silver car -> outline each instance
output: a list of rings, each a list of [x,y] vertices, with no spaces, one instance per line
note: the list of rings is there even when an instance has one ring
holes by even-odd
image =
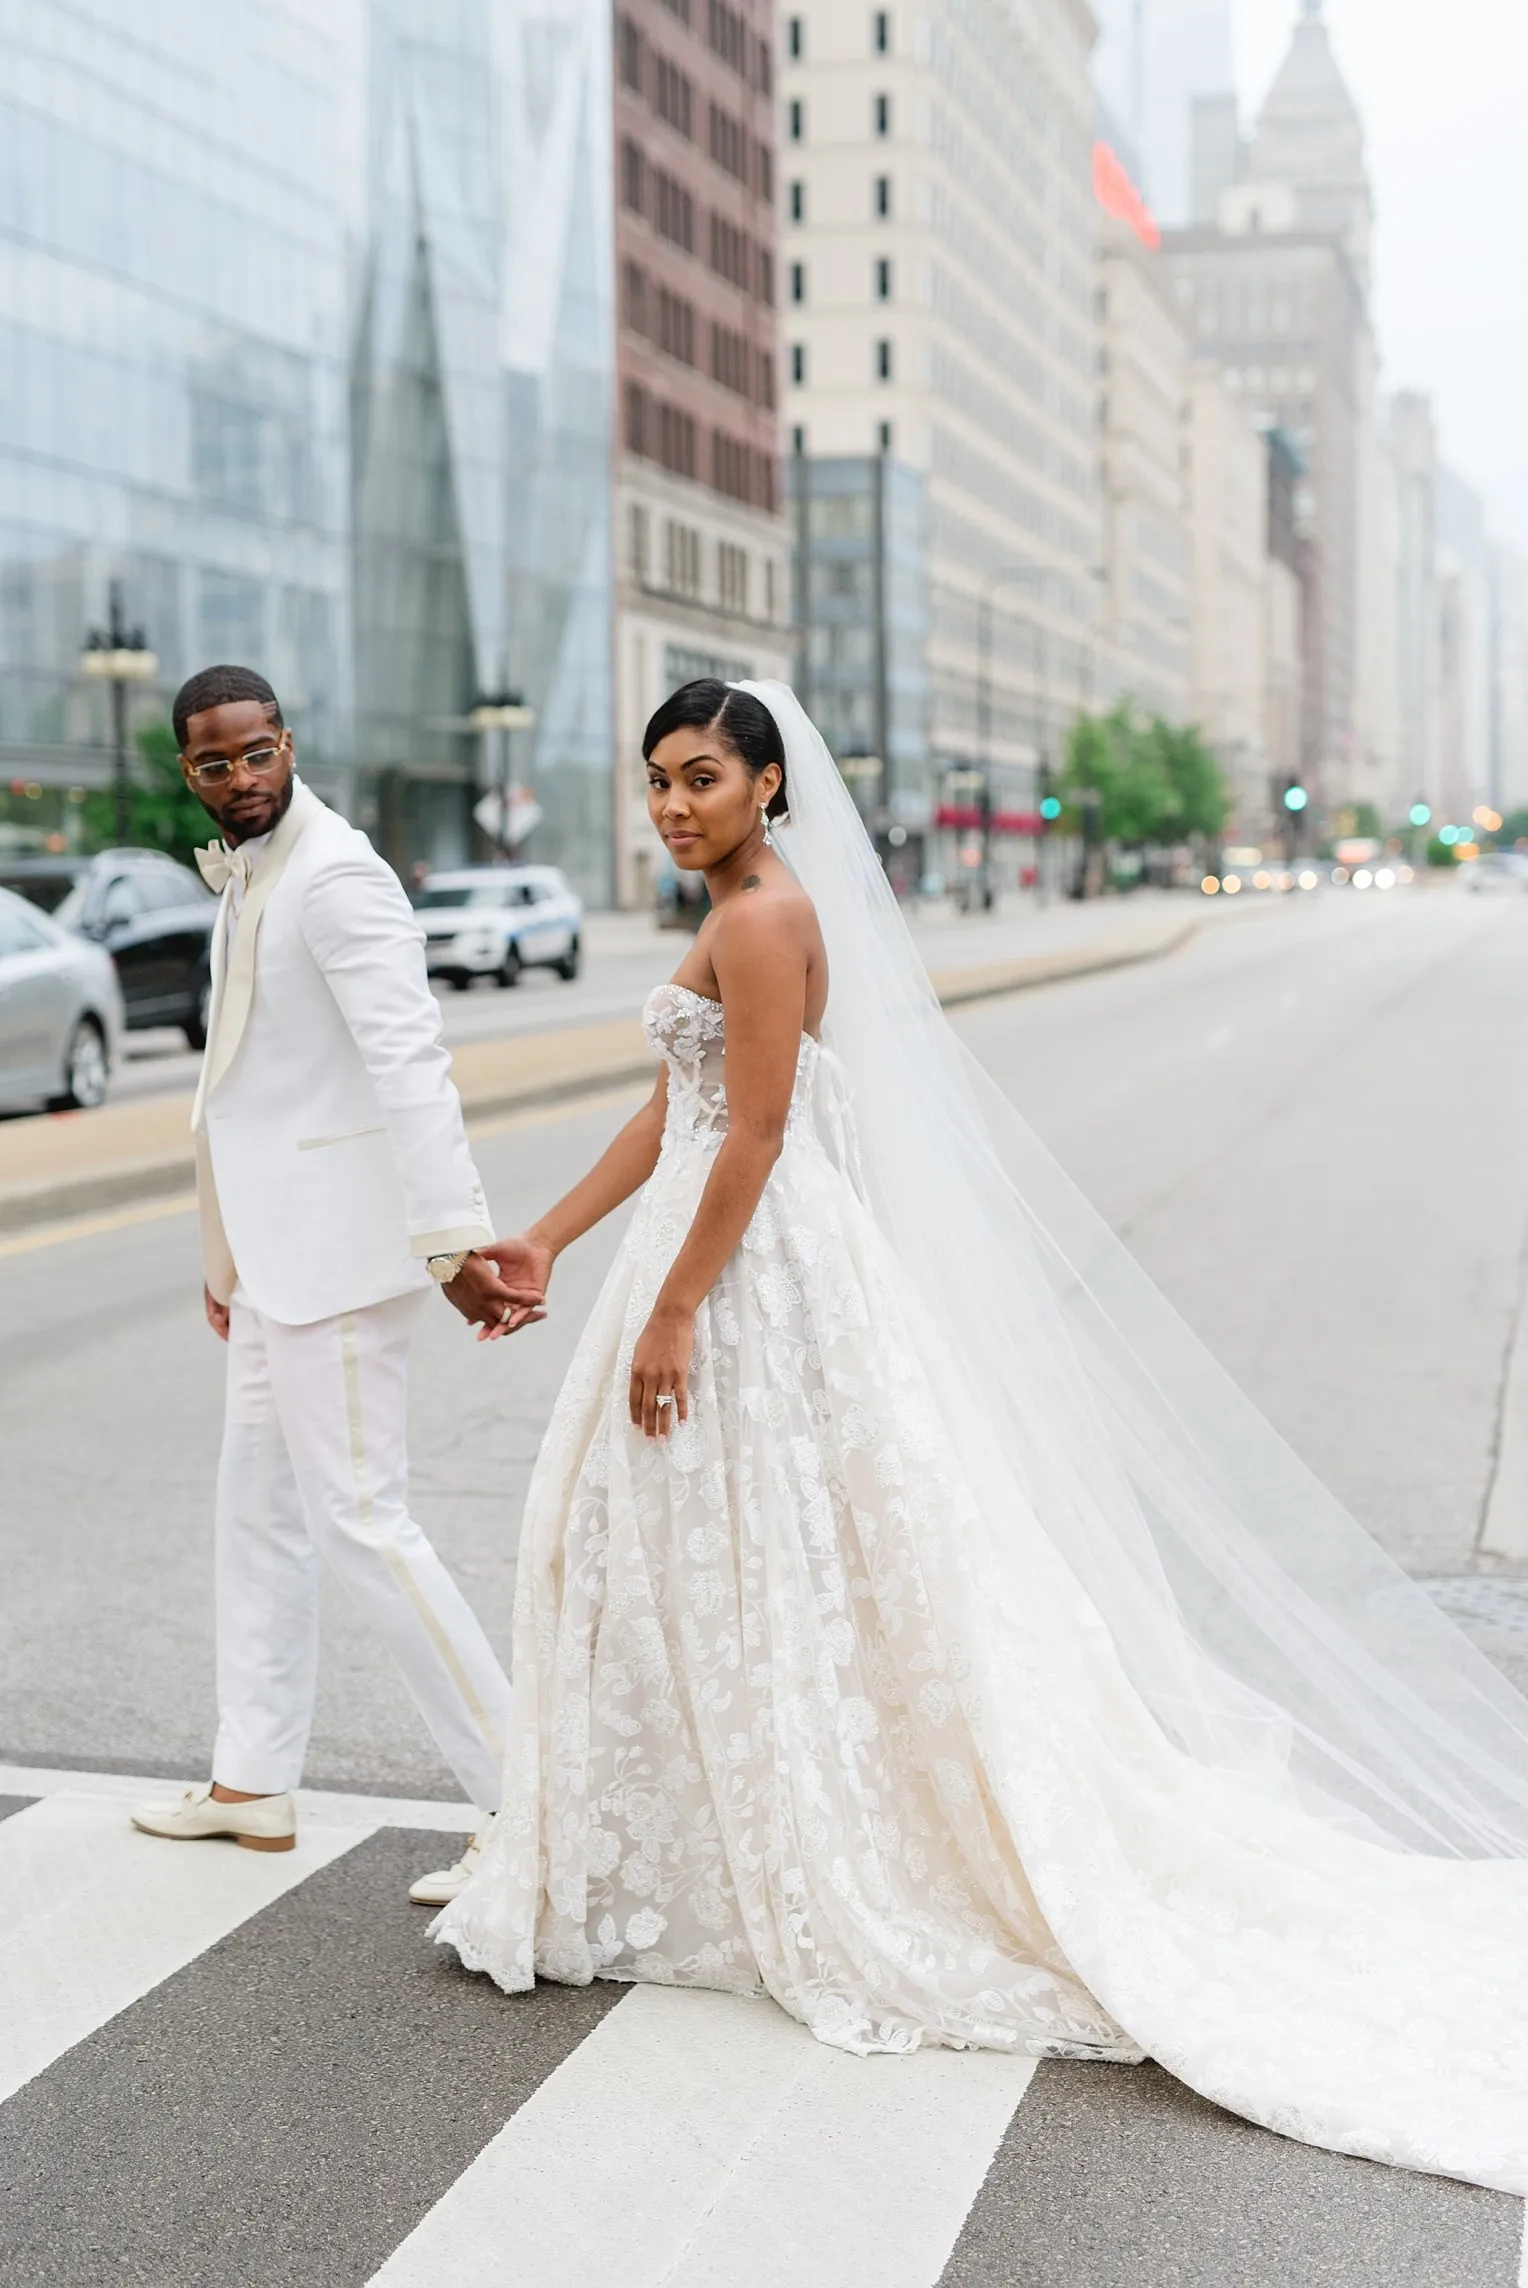
[[[491,977],[504,986],[515,986],[523,969],[545,966],[569,983],[579,976],[583,903],[564,874],[554,867],[527,864],[458,869],[429,875],[412,896],[425,934],[428,974],[462,990],[479,977]]]
[[[122,993],[110,954],[63,929],[23,898],[0,888],[0,1110],[91,1108],[103,1103],[123,1031]]]

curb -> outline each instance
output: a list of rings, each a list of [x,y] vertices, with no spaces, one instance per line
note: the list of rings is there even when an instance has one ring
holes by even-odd
[[[0,1235],[127,1205],[185,1195],[194,1188],[193,1159],[187,1148],[58,1177],[0,1184]],[[933,981],[942,1007],[949,1009],[1164,958],[1183,948],[1199,931],[1203,923],[1190,919],[1159,940],[1121,946],[1097,945],[1049,955],[1037,955],[935,975]],[[654,1066],[646,1052],[639,1056],[619,1054],[561,1076],[463,1091],[463,1105],[469,1131],[479,1123],[536,1107],[575,1103],[613,1088],[649,1080]]]

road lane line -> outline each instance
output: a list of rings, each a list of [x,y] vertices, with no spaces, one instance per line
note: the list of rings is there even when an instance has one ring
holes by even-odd
[[[776,2288],[932,2288],[1033,2070],[1028,2061],[986,2053],[930,2052],[860,2060],[826,2048],[768,2001],[639,1985],[528,2100],[374,2276],[373,2288],[501,2288],[509,2267],[520,2288]]]
[[[0,1259],[110,1234],[124,1229],[193,1212],[197,1203],[193,1192],[51,1224],[0,1239]],[[617,1088],[477,1121],[468,1116],[467,1129],[472,1138],[492,1138],[504,1134],[533,1129],[560,1121],[645,1101],[649,1091],[629,1082]]]
[[[0,1823],[0,1898],[5,1904],[0,1949],[0,2102],[9,2097],[65,2052],[271,1902],[365,1838],[367,1826],[307,1821],[297,1847],[289,1853],[252,1852],[224,1842],[178,1843],[141,1834],[130,1826],[121,1804],[98,1796],[59,1792]]]

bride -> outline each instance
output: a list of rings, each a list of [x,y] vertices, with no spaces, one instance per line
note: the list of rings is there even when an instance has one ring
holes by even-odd
[[[568,1372],[529,1492],[521,1541],[504,1811],[436,1934],[507,1990],[604,1977],[767,1993],[824,2041],[861,2054],[943,2042],[1081,2059],[1157,2060],[1198,2092],[1255,2122],[1320,2145],[1528,2195],[1528,1706],[1322,1489],[1209,1359],[949,1030],[831,756],[784,685],[694,683],[664,703],[645,734],[650,817],[678,867],[703,870],[714,910],[644,1023],[663,1067],[653,1096],[584,1179],[525,1236],[496,1250],[506,1274],[539,1295],[561,1250],[639,1189],[640,1202]]]

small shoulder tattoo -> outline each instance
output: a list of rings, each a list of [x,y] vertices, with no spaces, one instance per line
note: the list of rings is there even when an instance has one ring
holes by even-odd
[[[762,877],[756,874],[751,874],[743,879],[741,887],[744,892],[754,891],[762,887]]]

